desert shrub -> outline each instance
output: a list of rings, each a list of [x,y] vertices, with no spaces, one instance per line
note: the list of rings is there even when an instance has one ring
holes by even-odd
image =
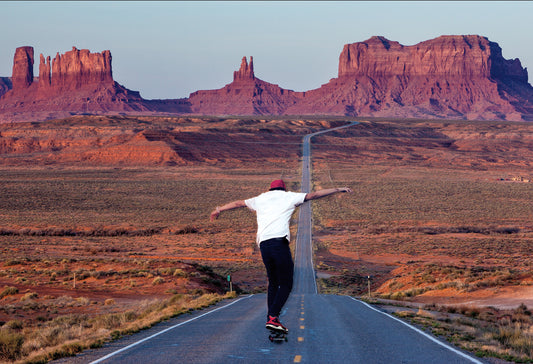
[[[164,275],[172,275],[174,271],[174,268],[168,267],[164,268],[162,268],[158,269],[159,274]]]
[[[24,338],[21,334],[13,332],[7,329],[0,329],[0,359],[8,361],[14,361],[20,357],[21,353],[22,346],[24,342]]]
[[[533,337],[527,334],[527,331],[521,324],[517,323],[512,326],[504,325],[506,326],[500,326],[498,330],[493,337],[505,346],[510,347],[516,351],[521,354],[525,354],[532,358],[533,354]]]
[[[18,293],[18,288],[14,287],[5,287],[3,291],[0,294],[0,299],[10,295],[14,295]]]
[[[9,259],[4,262],[4,266],[11,266],[21,264],[21,261],[18,259]]]
[[[407,297],[414,297],[424,293],[427,290],[424,288],[413,288],[402,293]]]
[[[58,359],[65,357],[75,356],[76,354],[80,352],[84,349],[83,345],[77,342],[73,343],[69,343],[62,346],[58,349],[49,354],[49,358],[53,360]]]
[[[176,294],[171,297],[169,301],[170,304],[173,305],[183,304],[187,302],[190,302],[190,297],[182,294]]]
[[[108,314],[102,316],[98,318],[97,326],[102,327],[109,330],[119,328],[125,321],[124,316],[121,314]]]
[[[188,226],[185,227],[176,231],[175,233],[176,235],[191,234],[195,234],[199,232],[199,231],[196,227],[188,225]]]
[[[130,321],[134,321],[138,316],[138,314],[134,311],[130,311],[132,310],[124,312],[124,317],[125,321],[130,322]]]
[[[88,271],[80,269],[75,272],[76,278],[76,279],[81,280],[83,280],[91,276],[92,271]]]
[[[514,311],[515,314],[520,314],[528,316],[531,316],[532,314],[532,313],[527,307],[524,303],[521,303]]]
[[[401,300],[405,298],[405,294],[402,292],[395,292],[391,294],[390,299],[397,300]]]
[[[53,326],[44,328],[39,331],[39,340],[42,347],[50,346],[54,346],[59,344],[65,341],[65,331],[63,325],[59,326]]]
[[[24,301],[31,299],[37,298],[38,296],[39,295],[35,292],[28,292],[19,300]]]
[[[11,320],[4,324],[4,327],[13,330],[19,330],[23,328],[23,324],[22,321],[14,319],[15,320]]]
[[[74,300],[77,302],[81,305],[85,306],[90,304],[90,302],[89,298],[85,297],[78,297]]]
[[[158,285],[164,283],[164,279],[162,277],[158,276],[157,277],[156,276],[152,282],[153,285]]]
[[[176,277],[182,277],[184,278],[188,276],[188,274],[184,271],[182,269],[176,268],[173,274]]]

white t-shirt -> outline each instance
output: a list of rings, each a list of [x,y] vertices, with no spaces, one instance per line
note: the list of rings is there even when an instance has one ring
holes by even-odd
[[[258,229],[257,232],[257,244],[263,241],[274,238],[282,238],[286,236],[290,241],[290,231],[289,224],[291,216],[297,206],[302,205],[305,199],[306,193],[301,193],[278,190],[264,192],[260,195],[244,201],[247,207],[256,212]]]

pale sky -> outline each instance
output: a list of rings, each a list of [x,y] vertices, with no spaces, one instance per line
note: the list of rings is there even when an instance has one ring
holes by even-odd
[[[145,99],[188,97],[191,92],[208,89],[218,89],[231,82],[243,56],[253,56],[256,77],[284,88],[299,91],[315,89],[337,76],[338,59],[344,44],[364,41],[376,34],[405,45],[411,45],[443,35],[481,35],[499,44],[506,59],[519,58],[523,66],[528,68],[530,84],[532,79],[533,61],[533,1],[295,1],[232,1],[116,1],[74,1],[0,1],[0,76],[11,77],[15,48],[33,45],[36,59],[35,72],[37,76],[39,55],[55,57],[56,53],[64,53],[75,47],[93,52],[111,51],[114,80],[132,90],[139,91]]]

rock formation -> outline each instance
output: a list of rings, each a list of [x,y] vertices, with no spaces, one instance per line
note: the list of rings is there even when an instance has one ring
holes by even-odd
[[[39,74],[39,89],[40,89],[42,93],[44,93],[51,89],[52,84],[51,83],[51,75],[50,56],[47,57],[45,62],[45,58],[41,53],[40,57]]]
[[[203,114],[275,114],[298,115],[312,114],[399,117],[420,117],[466,119],[496,119],[519,120],[531,118],[533,114],[533,88],[529,85],[527,70],[522,67],[518,59],[504,60],[500,47],[486,38],[475,35],[464,36],[444,36],[411,46],[405,46],[382,37],[372,37],[366,41],[345,45],[339,57],[338,76],[318,89],[305,92],[295,92],[283,89],[254,77],[252,57],[249,64],[243,57],[240,69],[234,73],[234,81],[220,90],[199,91],[191,94],[189,98],[193,112]]]
[[[108,49],[100,53],[90,53],[89,50],[79,50],[73,47],[71,51],[67,52],[63,55],[57,54],[52,63],[52,74],[50,74],[50,57],[47,58],[47,62],[44,62],[44,58],[41,54],[41,60],[39,69],[40,79],[45,76],[46,80],[43,86],[48,85],[57,92],[71,90],[75,90],[93,85],[104,85],[113,86],[113,82],[111,63],[111,54]]]
[[[241,63],[240,69],[239,70],[234,72],[233,82],[240,81],[254,80],[256,78],[255,77],[253,69],[253,57],[250,57],[250,64],[248,64],[246,57],[243,57]]]
[[[31,86],[34,77],[33,72],[34,56],[34,52],[33,47],[28,47],[26,46],[17,48],[15,53],[14,60],[13,70],[12,75],[12,84],[14,92],[19,92],[26,89]]]
[[[253,58],[243,57],[239,70],[234,72],[232,82],[217,90],[202,90],[191,93],[188,99],[162,100],[144,100],[138,92],[129,90],[113,81],[110,52],[93,53],[75,48],[54,58],[40,56],[38,83],[33,76],[33,47],[20,47],[15,52],[12,83],[6,78],[0,79],[0,122],[16,115],[25,120],[43,118],[42,112],[48,112],[45,118],[56,117],[62,113],[104,113],[117,112],[201,114],[208,115],[308,115],[312,114],[387,117],[520,120],[533,120],[533,88],[528,82],[528,74],[518,59],[508,60],[503,58],[501,49],[498,44],[478,35],[440,36],[408,47],[376,35],[365,41],[345,45],[339,57],[338,76],[317,89],[298,93],[255,78]]]
[[[284,113],[315,113],[369,116],[426,117],[472,119],[500,119],[521,120],[523,114],[533,114],[533,88],[528,83],[527,70],[522,68],[519,60],[505,60],[498,45],[484,37],[474,36],[444,36],[411,46],[405,46],[381,37],[373,37],[366,41],[345,45],[339,58],[338,78],[332,80],[318,89],[307,92],[301,102]]]
[[[251,56],[249,65],[245,56],[243,57],[239,71],[234,72],[233,82],[218,90],[201,90],[190,94],[189,99],[192,113],[222,115],[240,115],[269,114],[280,115],[289,106],[297,102],[299,93],[283,89],[276,85],[261,80],[255,77],[253,69],[253,59]]]
[[[501,56],[501,51],[496,44],[490,42],[485,38],[477,36],[443,36],[411,46],[404,46],[397,42],[390,41],[383,37],[373,37],[364,42],[349,44],[345,45],[339,58],[338,77],[355,76],[382,77],[389,76],[445,76],[469,78],[480,77],[491,77],[493,66],[491,62],[505,62]],[[523,79],[527,80],[527,72],[522,70],[518,61],[518,68],[512,66],[510,71]]]
[[[10,88],[2,97],[0,101],[0,119],[4,121],[12,121],[57,118],[80,113],[103,113],[168,111],[173,112],[179,111],[188,112],[188,103],[182,100],[145,100],[141,97],[139,92],[129,90],[113,80],[111,63],[112,59],[110,51],[106,50],[100,53],[92,53],[86,49],[80,50],[74,47],[64,54],[57,53],[54,59],[40,55],[39,72],[39,79],[34,81],[33,72],[34,60],[32,47],[18,47],[15,53],[11,88],[6,81],[6,88]]]
[[[12,89],[12,83],[11,78],[7,77],[0,77],[0,97]]]

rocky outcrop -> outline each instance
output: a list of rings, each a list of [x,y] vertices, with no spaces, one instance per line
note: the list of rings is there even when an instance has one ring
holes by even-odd
[[[519,60],[505,60],[498,45],[484,37],[474,36],[444,36],[411,46],[405,46],[382,37],[373,37],[366,41],[345,45],[339,58],[338,78],[332,80],[318,89],[307,92],[301,102],[286,110],[286,114],[340,114],[358,116],[421,117],[464,119],[498,119],[521,120],[524,114],[533,114],[533,88],[528,83],[527,69],[522,68]]]
[[[234,82],[239,81],[243,81],[254,80],[255,78],[253,67],[253,57],[250,57],[250,64],[248,64],[246,57],[243,57],[241,63],[240,69],[239,70],[234,72],[233,80]]]
[[[444,36],[411,46],[405,46],[382,37],[372,37],[366,41],[345,45],[339,57],[338,76],[318,89],[305,92],[293,92],[265,82],[256,78],[253,72],[253,59],[248,63],[244,57],[239,70],[234,72],[233,82],[218,90],[200,91],[190,94],[192,112],[203,114],[268,114],[307,115],[311,114],[398,117],[427,117],[434,118],[528,120],[533,114],[533,88],[529,85],[527,70],[522,67],[518,59],[508,60],[503,58],[501,49],[497,44],[477,35],[462,36]]]
[[[17,48],[15,53],[13,66],[12,79],[12,83],[14,92],[19,92],[24,90],[31,86],[34,77],[33,72],[34,56],[34,52],[33,47],[28,47],[26,46]]]
[[[365,41],[345,45],[339,57],[338,76],[317,89],[304,92],[293,92],[255,77],[253,57],[243,58],[239,69],[233,73],[233,81],[219,90],[202,90],[191,93],[188,99],[164,100],[145,100],[137,93],[113,81],[110,52],[93,53],[75,48],[53,59],[40,55],[38,82],[33,78],[33,47],[20,47],[15,52],[12,82],[0,83],[0,91],[5,93],[0,100],[0,122],[20,118],[25,120],[49,118],[76,113],[167,113],[217,115],[308,115],[314,114],[383,117],[513,120],[533,120],[533,88],[528,82],[528,73],[518,59],[506,60],[498,44],[478,35],[440,36],[408,47],[376,35]]]
[[[234,78],[233,82],[218,90],[201,90],[190,94],[189,99],[192,113],[220,115],[237,115],[270,114],[279,115],[283,113],[285,109],[298,101],[299,97],[299,93],[289,90],[282,89],[277,85],[266,82],[255,77],[253,69],[253,58],[250,56],[250,64],[244,56],[239,70],[234,72]]]
[[[92,53],[86,49],[80,50],[74,47],[64,54],[58,54],[52,59],[40,54],[39,73],[38,80],[34,80],[33,73],[34,60],[32,47],[20,47],[15,51],[13,73],[13,85],[9,91],[5,92],[0,101],[0,121],[42,120],[52,118],[64,117],[81,113],[99,114],[112,113],[189,112],[189,103],[183,100],[144,100],[138,92],[127,89],[113,80],[112,71],[112,58],[109,49],[99,53]]]
[[[7,77],[0,77],[0,97],[12,89],[12,83],[11,78]]]
[[[527,83],[527,71],[522,68],[518,60],[508,61],[502,58],[500,46],[484,37],[471,35],[469,36],[444,36],[423,42],[413,46],[404,46],[397,42],[390,41],[383,37],[373,37],[364,42],[349,44],[345,45],[339,57],[338,77],[353,76],[383,77],[400,76],[444,76],[468,78],[484,78],[503,75],[519,78]]]
[[[76,90],[85,87],[90,87],[93,85],[107,85],[112,88],[114,82],[112,77],[111,58],[111,54],[108,49],[100,53],[90,53],[88,49],[83,50],[79,50],[73,47],[71,51],[67,52],[63,55],[57,54],[50,67],[50,57],[46,61],[41,54],[39,70],[40,80],[42,76],[45,80],[40,88],[43,89],[48,86],[56,92],[62,92],[72,90]]]
[[[51,67],[50,56],[46,57],[46,62],[44,56],[40,53],[39,76],[39,88],[41,91],[41,93],[44,93],[51,89],[52,85],[51,80]]]

